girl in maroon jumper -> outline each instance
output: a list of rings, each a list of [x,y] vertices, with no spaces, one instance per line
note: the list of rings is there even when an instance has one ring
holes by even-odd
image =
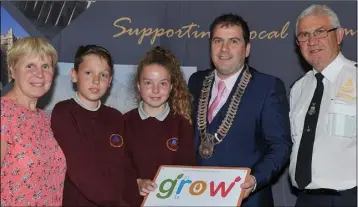
[[[72,99],[67,100],[57,103],[53,110],[51,122],[54,135],[64,152],[68,165],[64,189],[63,206],[114,206],[137,205],[140,204],[131,201],[139,201],[139,194],[137,188],[136,178],[131,171],[131,163],[127,155],[123,127],[123,117],[121,113],[115,109],[102,104],[101,100],[110,86],[113,73],[113,62],[110,54],[105,48],[95,45],[79,46],[76,54],[74,67],[71,72],[71,81],[77,85],[77,91]]]
[[[130,154],[137,173],[137,178],[138,188],[141,195],[145,196],[156,188],[156,184],[152,181],[158,169],[162,165],[195,165],[194,140],[194,132],[191,117],[191,106],[190,97],[184,77],[179,64],[175,57],[170,51],[160,47],[156,47],[147,53],[138,66],[134,82],[139,100],[139,107],[125,114],[126,126],[125,125],[127,139],[130,144]]]

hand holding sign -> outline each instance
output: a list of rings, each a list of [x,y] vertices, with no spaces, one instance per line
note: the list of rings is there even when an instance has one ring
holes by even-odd
[[[150,192],[155,190],[157,187],[157,185],[152,181],[148,179],[137,179],[137,181],[139,192],[141,196],[147,196]]]
[[[248,179],[246,179],[245,183],[241,184],[241,188],[243,189],[244,193],[243,199],[247,198],[252,191],[255,190],[256,180],[254,176],[250,175],[249,177],[248,175]]]

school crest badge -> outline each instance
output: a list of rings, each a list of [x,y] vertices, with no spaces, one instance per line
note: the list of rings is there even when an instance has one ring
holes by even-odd
[[[123,137],[121,135],[117,134],[112,134],[110,137],[110,145],[113,147],[122,147],[123,143]]]
[[[176,137],[168,139],[166,144],[168,149],[172,151],[177,151],[179,146],[177,145],[179,145],[179,141],[178,138],[174,138]]]

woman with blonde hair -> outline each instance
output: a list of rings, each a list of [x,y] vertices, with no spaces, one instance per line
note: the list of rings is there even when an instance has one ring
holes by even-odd
[[[137,70],[135,77],[134,86],[138,94],[139,100],[139,107],[125,114],[126,122],[125,128],[126,132],[125,138],[128,142],[133,164],[137,172],[137,181],[140,194],[144,196],[156,187],[152,181],[158,169],[162,165],[195,165],[194,140],[194,134],[191,117],[191,108],[190,95],[178,61],[172,52],[161,47],[156,47],[148,52],[139,64]]]
[[[37,108],[38,99],[47,93],[51,87],[55,68],[58,58],[57,53],[53,46],[47,41],[43,39],[35,37],[27,37],[22,39],[17,40],[9,51],[7,57],[8,67],[11,79],[13,79],[14,86],[5,96],[1,97],[1,206],[62,206],[62,199],[63,187],[66,171],[66,161],[63,153],[61,149],[54,138],[50,125],[50,117],[46,112]]]

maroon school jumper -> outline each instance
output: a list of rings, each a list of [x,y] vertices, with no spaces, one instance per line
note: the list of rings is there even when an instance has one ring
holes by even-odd
[[[162,121],[152,117],[142,120],[137,109],[134,109],[124,115],[126,124],[126,136],[130,145],[130,153],[134,167],[137,171],[138,178],[145,179],[153,179],[158,169],[162,165],[195,165],[194,140],[194,134],[193,126],[189,124],[189,121],[179,115],[174,115],[171,111],[166,118]]]
[[[138,205],[139,195],[134,170],[131,166],[126,149],[127,145],[125,141],[120,148],[121,142],[126,139],[123,135],[123,117],[121,113],[115,109],[103,105],[96,111],[90,111],[85,109],[72,99],[57,103],[53,110],[51,121],[54,135],[65,155],[67,163],[67,172],[64,189],[63,202],[63,206],[111,206]]]

